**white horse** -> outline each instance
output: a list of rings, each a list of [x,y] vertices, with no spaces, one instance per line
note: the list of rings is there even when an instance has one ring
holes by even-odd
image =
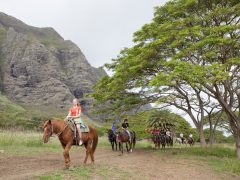
[[[187,144],[187,140],[185,138],[183,142],[182,143],[182,139],[179,137],[177,137],[175,141],[175,143],[184,144],[188,145]]]

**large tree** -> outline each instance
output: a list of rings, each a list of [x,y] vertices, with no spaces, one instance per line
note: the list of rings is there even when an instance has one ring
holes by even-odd
[[[208,96],[218,102],[228,117],[232,129],[236,138],[238,157],[240,157],[240,113],[239,109],[240,93],[239,89],[240,81],[240,43],[239,39],[240,31],[240,5],[239,0],[208,0],[204,1],[190,0],[175,0],[167,3],[164,6],[156,8],[154,18],[151,23],[144,25],[141,30],[137,31],[134,35],[134,39],[135,45],[130,48],[125,48],[115,60],[106,66],[115,72],[113,76],[102,79],[96,87],[94,97],[100,102],[110,102],[112,110],[118,110],[122,111],[136,105],[152,102],[159,103],[165,105],[172,105],[186,112],[190,116],[197,128],[203,145],[205,140],[203,133],[204,116],[206,115],[205,106],[210,103]]]

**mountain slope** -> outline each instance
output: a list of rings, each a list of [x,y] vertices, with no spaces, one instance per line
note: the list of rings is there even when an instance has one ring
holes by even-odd
[[[92,91],[92,87],[98,80],[98,79],[106,74],[104,70],[95,68],[90,65],[81,51],[73,42],[64,39],[52,28],[38,28],[27,25],[19,20],[0,12],[0,90],[8,97],[15,102],[31,106],[52,106],[59,110],[70,107],[71,101],[74,97],[79,99],[81,103],[87,106],[91,105],[92,100],[84,98],[85,94]]]

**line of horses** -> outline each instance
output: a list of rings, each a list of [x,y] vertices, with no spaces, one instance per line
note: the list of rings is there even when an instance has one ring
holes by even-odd
[[[132,152],[134,149],[136,142],[136,133],[134,131],[130,131],[130,138],[128,134],[125,130],[121,131],[117,131],[115,134],[111,129],[107,130],[108,138],[108,139],[111,144],[113,152],[115,150],[120,150],[123,155],[123,146],[124,142],[126,144],[126,148],[127,152]]]
[[[158,133],[160,134],[153,134],[153,135],[152,139],[155,145],[156,150],[158,147],[159,149],[161,145],[163,149],[164,148],[167,146],[168,147],[172,147],[173,145],[173,138],[169,136],[167,136],[167,135],[163,133]]]
[[[161,146],[162,148],[169,147],[173,147],[173,137],[169,136],[164,133],[160,133],[156,134],[153,134],[152,139],[154,143],[155,147],[155,149],[159,149]],[[188,143],[191,147],[192,146],[194,145],[194,141],[193,138],[191,138],[185,139],[184,137],[183,141],[181,138],[176,138],[175,143],[183,144],[187,145]]]
[[[79,140],[78,133],[76,137],[74,137],[74,132],[68,122],[58,119],[53,119],[45,121],[43,127],[44,131],[42,139],[44,143],[48,143],[49,139],[53,134],[57,135],[60,142],[64,150],[63,154],[65,162],[65,167],[69,169],[70,163],[70,159],[69,152],[72,145],[78,145]],[[108,130],[108,139],[110,142],[113,150],[120,150],[123,155],[123,145],[125,142],[126,146],[127,152],[131,152],[134,150],[136,142],[136,135],[134,131],[130,131],[130,137],[125,130],[114,133],[112,130]],[[84,164],[86,164],[89,155],[93,164],[94,162],[94,153],[96,149],[98,142],[98,135],[96,129],[88,125],[90,131],[86,133],[82,133],[83,144],[86,149],[86,155],[84,160]],[[153,136],[153,141],[155,145],[155,148],[160,148],[160,144],[164,148],[167,146],[172,148],[173,144],[173,138],[168,136],[164,133],[160,133]],[[192,138],[186,139],[188,140],[183,141],[177,138],[175,142],[178,142],[184,144],[190,144],[191,147],[194,143]]]
[[[175,141],[175,143],[188,145],[189,144],[191,146],[193,146],[195,142],[194,143],[194,139],[189,137],[189,138],[186,139],[185,137],[183,140],[179,137],[177,137]]]

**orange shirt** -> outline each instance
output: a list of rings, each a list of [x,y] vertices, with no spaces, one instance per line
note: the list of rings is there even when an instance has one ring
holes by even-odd
[[[71,116],[75,116],[81,112],[81,107],[79,106],[75,107],[73,106],[70,110],[70,114]]]

